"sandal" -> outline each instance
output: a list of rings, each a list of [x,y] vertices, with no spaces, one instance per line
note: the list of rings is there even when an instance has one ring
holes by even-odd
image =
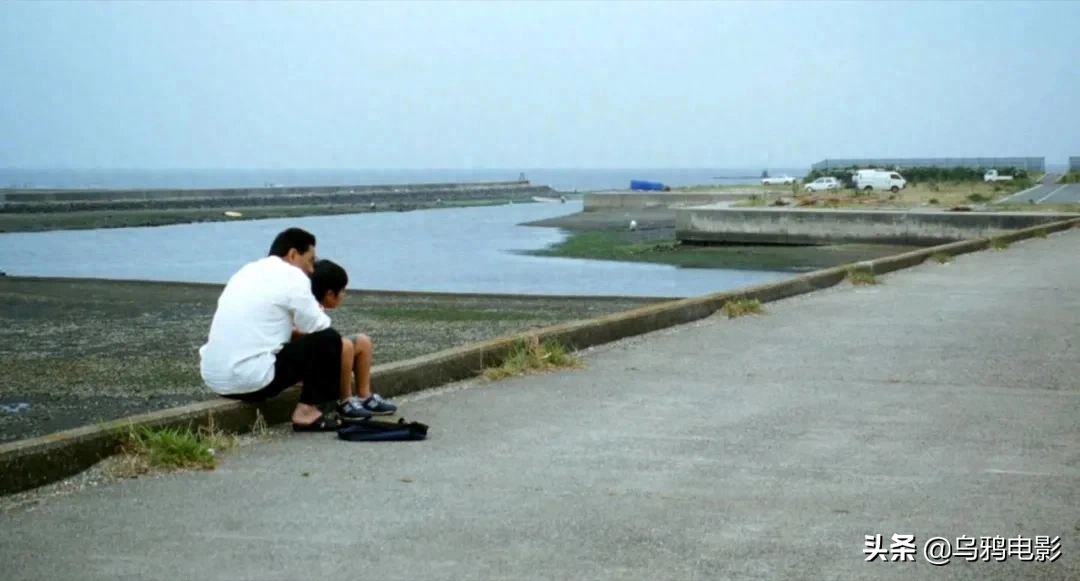
[[[336,420],[330,420],[324,415],[320,415],[318,419],[308,424],[301,424],[293,423],[292,425],[294,432],[323,432],[336,431],[341,427],[341,423]]]

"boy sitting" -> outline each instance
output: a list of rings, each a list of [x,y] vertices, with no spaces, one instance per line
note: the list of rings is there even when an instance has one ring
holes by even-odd
[[[355,375],[356,390],[361,408],[375,415],[390,415],[396,412],[397,407],[371,392],[372,343],[368,335],[359,334],[349,337],[343,336],[343,340],[352,343],[353,360],[352,371]],[[322,259],[316,261],[310,277],[312,292],[323,309],[330,310],[339,307],[343,302],[348,279],[346,271],[339,265],[329,260]],[[352,378],[344,376],[342,381],[348,381]],[[348,351],[347,343],[344,350]]]

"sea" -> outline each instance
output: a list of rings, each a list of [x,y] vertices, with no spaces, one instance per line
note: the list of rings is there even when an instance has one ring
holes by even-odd
[[[580,192],[629,188],[630,181],[637,179],[659,182],[670,186],[713,185],[734,185],[757,182],[766,170],[771,175],[785,174],[800,178],[808,172],[808,168],[593,168],[419,169],[122,169],[0,169],[0,188],[83,189],[141,189],[254,187],[267,186],[390,185],[417,183],[512,181],[523,177],[535,185],[545,185],[562,192]]]

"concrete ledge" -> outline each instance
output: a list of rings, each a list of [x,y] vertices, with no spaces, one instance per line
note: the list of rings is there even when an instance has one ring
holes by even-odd
[[[851,243],[918,245],[934,245],[985,236],[996,236],[1027,227],[1080,217],[1080,213],[1020,212],[964,212],[920,211],[776,208],[726,208],[713,205],[676,209],[676,239],[691,243],[744,243],[805,245]]]
[[[47,202],[141,200],[153,200],[183,198],[236,197],[356,193],[360,194],[383,193],[411,193],[432,190],[472,190],[516,188],[529,188],[531,181],[516,181],[419,183],[409,184],[339,185],[273,187],[273,186],[221,188],[128,188],[106,189],[36,189],[0,188],[0,202]]]
[[[312,188],[268,188],[245,190],[175,190],[141,191],[70,192],[31,194],[0,194],[0,212],[11,214],[55,213],[101,211],[226,209],[304,206],[346,205],[366,205],[370,203],[381,205],[432,203],[439,199],[447,201],[462,200],[482,201],[550,195],[556,192],[548,186],[534,186],[526,182],[510,184],[486,184],[439,186],[399,186]]]
[[[478,375],[484,367],[498,364],[518,342],[529,336],[558,341],[576,349],[580,349],[695,321],[712,315],[729,301],[741,298],[755,298],[763,302],[775,301],[840,284],[850,269],[868,269],[876,273],[886,273],[918,265],[937,252],[956,255],[982,250],[990,244],[990,238],[979,238],[919,250],[890,257],[808,273],[777,282],[646,306],[626,312],[566,323],[451,349],[408,360],[377,366],[373,370],[373,389],[391,398]],[[88,468],[110,454],[119,442],[118,431],[132,425],[154,428],[206,425],[212,419],[219,428],[240,433],[249,432],[260,413],[268,424],[287,422],[299,392],[293,388],[277,398],[256,406],[218,399],[121,419],[99,426],[89,426],[0,445],[0,494],[10,494],[65,478]],[[1000,236],[1004,240],[1012,242],[1074,227],[1080,223],[1080,217],[1028,228]]]

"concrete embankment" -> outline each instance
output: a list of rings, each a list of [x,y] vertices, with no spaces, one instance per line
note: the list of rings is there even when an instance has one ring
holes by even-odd
[[[821,244],[860,243],[911,245],[930,245],[986,236],[997,236],[1016,230],[1076,218],[1080,214],[1039,212],[968,212],[857,210],[820,210],[789,208],[728,208],[713,205],[676,209],[676,239],[690,243]]]
[[[744,200],[754,195],[761,195],[765,192],[748,190],[744,191],[735,190],[719,192],[661,192],[649,193],[627,192],[591,192],[583,195],[583,212],[600,212],[620,210],[658,210]]]
[[[555,191],[548,186],[536,186],[527,181],[345,186],[196,189],[69,190],[0,190],[0,210],[4,213],[36,213],[105,210],[175,209],[284,206],[300,206],[356,204],[417,204],[457,200],[524,199],[534,196],[551,196]]]

